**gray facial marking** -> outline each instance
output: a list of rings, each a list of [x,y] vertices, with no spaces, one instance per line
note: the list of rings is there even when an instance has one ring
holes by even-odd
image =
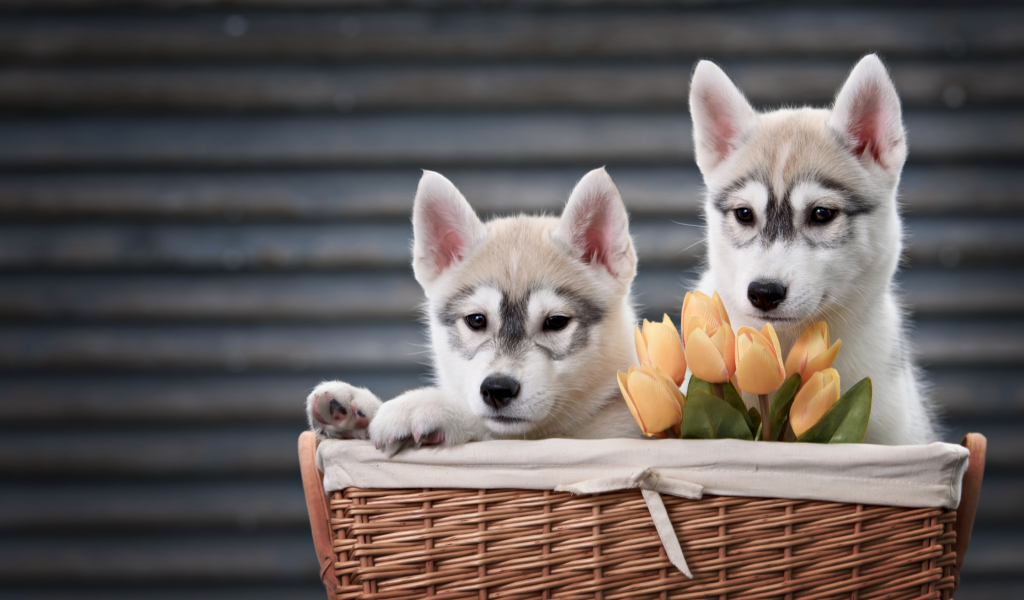
[[[796,234],[793,222],[793,210],[789,200],[789,192],[780,200],[776,195],[764,173],[755,172],[741,177],[722,190],[713,200],[715,206],[727,219],[732,215],[733,208],[729,201],[730,197],[749,183],[756,182],[764,185],[768,195],[763,227],[759,236],[763,244],[767,246],[778,240],[793,240]],[[753,240],[744,241],[733,238],[732,242],[735,247],[744,247],[749,245]],[[756,222],[746,226],[756,226]]]
[[[730,197],[751,182],[758,182],[765,186],[768,196],[763,227],[758,238],[766,247],[779,240],[790,241],[796,238],[796,227],[794,223],[794,212],[791,202],[791,193],[797,183],[808,181],[835,192],[842,197],[842,206],[839,210],[847,216],[855,216],[872,212],[878,207],[878,203],[857,193],[849,187],[834,179],[815,173],[795,178],[781,199],[775,193],[764,174],[755,172],[741,177],[726,187],[713,198],[713,205],[727,218],[731,217],[733,208],[729,201]],[[849,229],[833,243],[807,240],[810,245],[816,247],[834,247],[844,244],[853,238],[853,231]],[[742,248],[750,245],[755,239],[743,240],[731,235],[730,240],[734,247]],[[807,209],[806,222],[810,223],[810,211],[815,208],[810,205]]]
[[[586,347],[589,341],[589,331],[591,327],[603,320],[606,314],[606,309],[580,294],[566,288],[558,288],[553,291],[561,297],[565,298],[572,307],[573,318],[576,322],[576,328],[567,346],[558,352],[543,346],[537,346],[553,361],[559,361],[565,359]]]
[[[525,349],[526,323],[528,316],[528,307],[530,292],[528,291],[519,298],[510,298],[509,294],[503,292],[499,310],[501,325],[496,338],[498,354],[515,355],[519,354]]]
[[[836,209],[848,218],[873,212],[879,205],[840,182],[827,176],[814,174],[802,177],[799,181],[810,181],[839,195],[841,199],[841,206]],[[828,240],[806,240],[809,245],[814,248],[833,249],[843,246],[855,237],[855,225],[851,222],[847,222],[842,232]],[[807,206],[805,220],[809,227],[815,227],[811,219],[812,211],[817,207],[813,204]]]
[[[456,326],[465,317],[458,310],[458,305],[477,291],[475,287],[464,287],[454,294],[437,313],[437,320],[448,329],[448,348],[461,353],[466,360],[471,360],[479,348],[466,348]]]
[[[473,346],[467,346],[459,334],[458,323],[466,317],[459,308],[460,304],[476,292],[476,288],[463,288],[453,295],[437,313],[437,319],[449,330],[448,339],[450,349],[458,352],[467,360],[471,360],[481,348],[493,346],[497,354],[516,357],[521,355],[535,345],[552,360],[563,360],[587,346],[589,339],[589,328],[605,319],[606,311],[603,306],[567,288],[557,288],[552,291],[566,301],[571,307],[571,317],[576,326],[569,343],[558,351],[530,342],[528,333],[529,303],[532,291],[540,288],[535,286],[517,298],[503,291],[498,315],[489,315],[488,329],[498,324],[493,319],[501,319],[497,331],[485,341]]]
[[[843,212],[848,215],[853,216],[870,213],[878,207],[877,203],[857,193],[847,186],[833,179],[822,176],[817,176],[810,179],[822,187],[833,191],[840,195],[843,199]]]
[[[754,174],[748,174],[738,179],[729,185],[716,195],[713,200],[714,207],[725,216],[728,216],[733,210],[729,202],[729,198],[749,183],[753,181],[763,181],[764,178]]]
[[[476,287],[463,287],[452,296],[448,300],[441,308],[437,314],[438,320],[446,326],[450,327],[454,325],[465,316],[458,311],[459,304],[475,293]]]
[[[768,182],[763,182],[768,192],[768,200],[766,208],[765,223],[761,236],[763,244],[767,246],[778,240],[792,240],[796,234],[793,222],[793,211],[790,201],[788,189],[783,198],[778,199]]]

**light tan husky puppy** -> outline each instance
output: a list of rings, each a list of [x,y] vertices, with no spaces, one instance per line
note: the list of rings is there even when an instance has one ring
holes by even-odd
[[[414,239],[413,266],[415,277],[424,289],[436,385],[409,391],[383,404],[368,390],[337,381],[323,382],[306,399],[311,428],[322,437],[369,437],[390,455],[407,445],[454,445],[474,440],[501,439],[636,437],[641,435],[619,392],[614,373],[636,363],[632,332],[636,319],[629,295],[637,260],[629,234],[627,214],[616,187],[603,168],[589,172],[576,186],[560,218],[518,216],[482,223],[456,187],[441,175],[426,170],[419,184],[413,210]]]
[[[707,60],[698,63],[691,82],[690,105],[694,126],[695,155],[706,185],[708,267],[699,284],[703,292],[718,290],[735,326],[761,327],[766,321],[774,324],[785,352],[806,327],[817,320],[827,320],[834,339],[841,338],[844,344],[835,365],[844,391],[864,377],[872,377],[874,396],[866,442],[889,444],[914,444],[934,441],[937,436],[930,411],[920,389],[893,282],[903,242],[896,193],[907,150],[898,95],[879,57],[869,54],[856,65],[830,109],[799,108],[757,113],[721,69]]]

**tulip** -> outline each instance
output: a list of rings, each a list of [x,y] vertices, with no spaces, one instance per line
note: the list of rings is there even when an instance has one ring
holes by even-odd
[[[834,369],[827,368],[812,375],[797,393],[790,410],[790,424],[794,432],[798,437],[815,425],[821,418],[840,398],[840,381],[838,372]]]
[[[682,409],[685,399],[679,388],[665,371],[648,363],[644,363],[641,367],[631,366],[627,373],[617,372],[617,378],[620,389],[630,411],[644,434],[650,436],[659,436],[664,432],[680,425],[682,418]]]
[[[829,331],[827,323],[819,321],[806,329],[797,340],[788,355],[785,364],[786,378],[798,373],[801,377],[801,385],[806,385],[813,374],[831,367],[841,347],[841,340],[837,340],[835,344],[829,345]]]
[[[777,390],[785,380],[786,372],[782,364],[782,354],[776,332],[771,324],[767,322],[760,332],[750,327],[741,327],[736,333],[736,376],[739,388],[752,394],[765,395]]]
[[[686,360],[693,375],[704,381],[721,384],[729,380],[736,371],[735,338],[727,313],[717,292],[710,298],[699,291],[686,294],[682,311],[683,342]]]
[[[684,381],[687,367],[685,356],[679,333],[666,313],[661,323],[644,320],[642,332],[638,325],[635,329],[635,341],[637,353],[641,364],[647,363],[660,368],[674,381],[677,388]]]

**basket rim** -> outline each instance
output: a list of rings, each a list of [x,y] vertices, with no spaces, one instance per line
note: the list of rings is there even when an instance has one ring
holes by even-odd
[[[506,440],[475,442],[455,447],[408,450],[388,459],[369,442],[360,440],[326,440],[317,449],[317,466],[324,475],[325,493],[352,487],[402,489],[429,488],[498,489],[541,489],[585,493],[638,488],[691,497],[698,488],[698,494],[809,500],[908,507],[956,508],[960,503],[963,478],[969,462],[970,450],[960,445],[938,443],[916,446],[882,446],[866,444],[821,445],[753,442],[738,440],[549,439],[532,441]]]

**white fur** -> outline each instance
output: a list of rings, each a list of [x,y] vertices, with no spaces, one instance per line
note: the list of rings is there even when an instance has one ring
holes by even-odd
[[[482,223],[454,185],[439,174],[426,171],[420,181],[413,211],[414,238],[413,269],[428,299],[425,307],[437,385],[409,391],[381,405],[369,426],[369,437],[390,455],[408,445],[450,445],[485,439],[559,437],[635,437],[641,434],[618,391],[614,373],[637,362],[631,337],[635,319],[629,289],[636,272],[636,257],[628,230],[628,219],[618,191],[603,168],[588,173],[574,189],[561,218],[519,216]],[[484,401],[480,384],[490,375],[507,375],[520,383],[519,395],[507,406],[498,408]],[[308,403],[311,427],[322,437],[341,437],[349,432],[323,424],[328,395],[313,396]],[[511,299],[518,300],[516,316],[508,321],[522,324],[518,334],[502,334]],[[331,398],[350,398],[356,389],[339,382],[330,382]],[[546,329],[544,323],[551,316],[568,316],[568,324],[561,330]],[[473,330],[465,319],[471,315],[484,315],[488,326]],[[506,338],[520,341],[512,350],[501,344]]]
[[[875,54],[860,60],[838,94],[832,110],[804,108],[757,113],[730,80],[715,64],[703,60],[694,71],[690,97],[697,163],[705,179],[708,265],[698,287],[706,293],[718,290],[735,326],[761,327],[766,321],[774,323],[786,353],[804,328],[818,320],[828,321],[833,341],[839,337],[844,342],[836,364],[844,391],[864,377],[872,378],[874,398],[866,441],[885,444],[924,444],[938,439],[930,407],[924,398],[904,330],[903,313],[892,283],[903,244],[896,195],[900,173],[907,153],[898,97],[884,66]],[[759,310],[746,298],[749,283],[769,278],[788,286],[787,298],[773,311]],[[763,235],[770,194],[791,204],[793,233],[787,240]],[[858,215],[849,195],[819,183],[819,179],[837,182],[875,207]],[[839,209],[833,220],[823,225],[808,219],[818,207]],[[753,210],[755,224],[745,225],[736,214],[739,209]]]

